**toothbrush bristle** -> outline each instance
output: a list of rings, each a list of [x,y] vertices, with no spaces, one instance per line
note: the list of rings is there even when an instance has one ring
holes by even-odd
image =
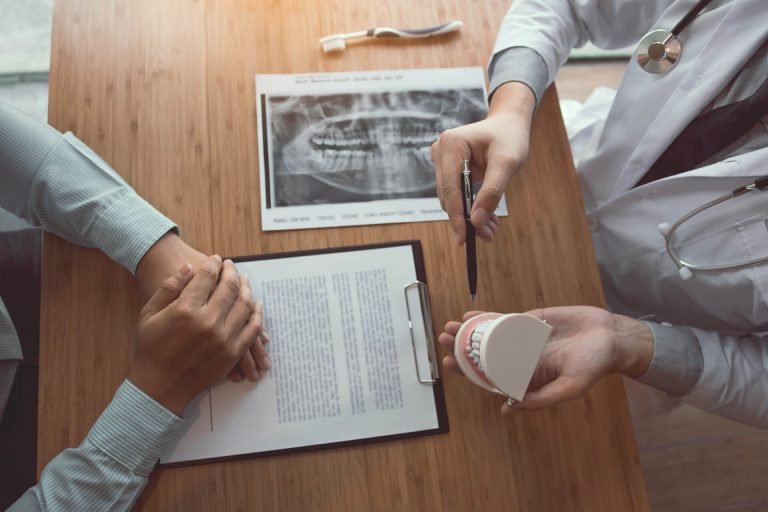
[[[328,53],[331,52],[344,50],[346,46],[344,39],[340,38],[335,38],[324,42],[322,44],[324,52]]]

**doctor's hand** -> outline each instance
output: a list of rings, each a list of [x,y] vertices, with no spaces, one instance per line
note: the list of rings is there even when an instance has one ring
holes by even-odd
[[[635,378],[644,374],[650,364],[653,353],[653,333],[645,323],[622,315],[616,315],[599,308],[584,306],[569,306],[532,310],[527,313],[551,323],[553,329],[522,402],[510,407],[504,403],[502,407],[502,414],[518,409],[537,410],[582,397],[603,376],[609,373],[620,373]],[[454,338],[461,324],[457,322],[448,322],[438,341],[453,353]],[[453,356],[446,356],[443,360],[444,367],[459,372],[458,366]],[[470,312],[463,317],[465,321],[480,312]]]
[[[478,237],[488,242],[492,241],[499,221],[494,212],[511,177],[527,159],[532,116],[535,105],[535,98],[532,92],[526,85],[514,81],[498,87],[493,96],[489,113],[485,120],[443,132],[432,147],[431,153],[436,172],[436,189],[442,208],[447,212],[458,245],[463,244],[466,236],[463,209],[464,198],[462,180],[463,161],[468,159],[473,181],[483,181],[470,215]]]
[[[252,300],[250,285],[245,277],[238,275],[231,260],[223,262],[219,256],[211,256],[195,272],[189,264],[184,264],[174,276],[166,279],[143,308],[140,314],[132,367],[128,378],[134,385],[179,416],[188,403],[201,392],[215,384],[229,372],[254,345],[258,344],[262,330],[262,306]]]

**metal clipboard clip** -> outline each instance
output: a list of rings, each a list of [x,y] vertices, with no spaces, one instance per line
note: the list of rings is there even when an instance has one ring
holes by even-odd
[[[414,360],[418,381],[423,384],[431,384],[437,382],[439,379],[434,341],[434,333],[432,325],[432,319],[430,303],[426,284],[419,281],[415,281],[405,286],[404,291],[408,316],[410,334]],[[423,325],[431,376],[428,379],[422,378],[420,371],[413,321],[411,313],[411,305],[409,301],[408,293],[411,288],[417,288],[419,295],[419,303]]]

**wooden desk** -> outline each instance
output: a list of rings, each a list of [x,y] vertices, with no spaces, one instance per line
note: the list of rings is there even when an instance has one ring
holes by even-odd
[[[262,233],[260,227],[254,74],[367,69],[484,65],[508,2],[499,0],[427,0],[423,1],[301,0],[58,0],[55,5],[50,90],[50,120],[57,129],[73,131],[112,164],[144,197],[180,224],[185,240],[203,251],[239,255],[418,238],[423,241],[436,330],[471,307],[466,290],[463,250],[454,247],[447,222]],[[450,434],[327,451],[169,470],[156,473],[139,503],[144,510],[453,510],[610,511],[647,510],[647,500],[621,380],[606,378],[584,399],[541,413],[499,417],[500,400],[454,375],[444,374]],[[44,250],[38,469],[64,448],[78,445],[127,373],[138,306],[133,279],[98,252],[75,247],[47,235]],[[554,90],[548,91],[536,116],[530,159],[525,170],[514,177],[508,191],[509,218],[503,221],[497,243],[480,246],[480,308],[501,311],[521,311],[545,305],[603,304],[595,262]],[[359,44],[334,57],[322,54],[317,41],[321,35],[383,24],[419,26],[460,18],[466,23],[460,34],[431,42]],[[503,277],[491,281],[489,267]]]

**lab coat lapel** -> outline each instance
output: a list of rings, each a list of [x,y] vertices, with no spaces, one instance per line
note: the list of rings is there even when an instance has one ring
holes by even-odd
[[[717,179],[721,178],[743,180],[745,185],[749,181],[761,176],[768,175],[768,148],[761,148],[720,162],[666,178],[658,181],[661,184],[668,180],[697,178],[704,179]]]
[[[746,21],[752,19],[763,19],[766,13],[765,0],[737,0],[716,30],[709,35],[709,40],[698,55],[691,55],[692,61],[675,86],[670,83],[665,84],[668,89],[673,89],[654,121],[640,139],[614,185],[611,194],[612,198],[632,188],[674,139],[711,101],[728,83],[765,40],[768,35],[768,22],[758,27],[753,24],[747,27]],[[680,70],[673,69],[670,74]]]
[[[592,213],[598,213],[601,219],[614,217],[632,222],[633,229],[645,229],[649,236],[655,236],[655,224],[651,221],[651,227],[646,226],[647,222],[635,223],[636,219],[648,215],[639,213],[648,208],[648,201],[652,202],[655,212],[664,212],[665,220],[679,217],[691,210],[731,190],[747,185],[757,178],[768,174],[768,148],[763,148],[704,167],[658,180],[641,187],[632,189],[609,200]],[[674,199],[669,202],[659,203],[659,194]]]

